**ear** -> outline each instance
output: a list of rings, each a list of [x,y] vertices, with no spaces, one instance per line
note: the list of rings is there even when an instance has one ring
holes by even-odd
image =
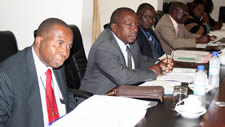
[[[116,33],[117,29],[117,24],[111,24],[111,28],[112,32]]]
[[[42,37],[38,36],[35,38],[35,39],[34,45],[36,45],[34,46],[39,48],[41,43],[43,39]]]

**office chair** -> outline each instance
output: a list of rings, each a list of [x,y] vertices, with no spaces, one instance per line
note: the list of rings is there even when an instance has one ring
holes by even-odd
[[[73,47],[71,49],[69,58],[65,61],[65,71],[68,84],[69,89],[70,88],[79,89],[80,85],[81,85],[81,81],[85,73],[86,68],[87,64],[87,60],[84,49],[81,34],[79,28],[75,25],[69,25],[73,32],[74,38],[73,43]]]
[[[221,6],[219,12],[219,21],[223,21],[221,22],[225,23],[225,6]]]
[[[104,25],[103,28],[106,29],[112,29],[110,27],[110,23],[108,23]]]
[[[8,57],[18,52],[17,42],[15,37],[13,33],[10,31],[0,31],[0,62],[1,62],[7,58]]]
[[[73,32],[74,39],[73,42],[73,46],[71,49],[69,58],[65,61],[65,71],[67,82],[69,88],[69,92],[73,93],[74,96],[77,100],[78,102],[78,98],[81,98],[86,99],[93,95],[92,93],[86,91],[80,90],[79,90],[81,83],[81,81],[85,73],[86,68],[87,64],[87,60],[84,49],[83,44],[82,37],[79,28],[75,25],[69,25]]]
[[[65,61],[64,66],[65,64],[65,73],[68,89],[69,87],[68,91],[73,94],[74,98],[78,101],[78,98],[81,98],[86,99],[93,95],[92,93],[85,91],[79,90],[80,84],[81,86],[81,81],[84,75],[86,69],[87,63],[86,55],[85,54],[82,39],[81,34],[79,28],[75,25],[69,25],[73,32],[74,38],[73,42],[73,46],[71,49],[69,58]],[[37,30],[35,30],[34,33],[34,37],[36,37],[36,34]]]
[[[156,26],[160,19],[164,14],[164,12],[159,10],[157,11],[156,12],[156,20],[154,25],[156,28]]]

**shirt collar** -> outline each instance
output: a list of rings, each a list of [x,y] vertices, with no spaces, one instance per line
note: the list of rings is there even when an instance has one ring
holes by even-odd
[[[170,18],[175,29],[177,30],[178,26],[178,23],[169,15]]]
[[[130,49],[130,45],[128,44],[126,44],[121,40],[112,32],[114,37],[115,37],[116,41],[119,46],[121,50],[126,51],[127,45]]]
[[[38,56],[36,55],[36,51],[35,53],[33,46],[32,48],[32,52],[35,64],[36,65],[36,69],[40,74],[44,72],[44,73],[48,70],[46,69],[51,69],[52,72],[52,68],[51,67],[47,67],[46,65],[42,63]]]

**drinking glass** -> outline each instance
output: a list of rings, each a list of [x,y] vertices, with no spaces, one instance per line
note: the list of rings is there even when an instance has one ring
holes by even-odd
[[[182,85],[178,86],[174,86],[173,94],[173,98],[172,107],[174,109],[176,104],[180,101],[187,97],[188,93],[188,88],[185,86],[180,86]]]

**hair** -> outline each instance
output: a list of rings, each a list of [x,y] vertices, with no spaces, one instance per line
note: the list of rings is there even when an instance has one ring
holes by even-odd
[[[212,0],[207,0],[207,4],[205,4],[206,10],[204,11],[208,14],[212,13],[213,9],[214,9],[214,5]]]
[[[41,23],[36,31],[34,36],[36,37],[37,36],[42,36],[47,33],[50,32],[55,25],[59,25],[64,26],[70,29],[70,27],[63,21],[59,19],[55,18],[49,18],[45,20]]]
[[[195,0],[192,2],[191,9],[192,10],[197,7],[197,6],[201,4],[205,6],[206,6],[202,0]]]
[[[179,10],[180,9],[184,10],[182,9],[187,8],[185,4],[181,2],[172,2],[169,8],[169,14],[171,14]]]
[[[141,15],[139,14],[143,13],[144,10],[148,8],[152,8],[154,11],[154,7],[150,4],[146,3],[143,3],[140,5],[139,6],[136,13],[138,14],[136,15]]]
[[[110,25],[113,24],[118,24],[118,22],[120,18],[121,13],[127,11],[135,14],[134,10],[131,9],[126,7],[120,7],[122,8],[117,8],[112,14],[110,20]]]

